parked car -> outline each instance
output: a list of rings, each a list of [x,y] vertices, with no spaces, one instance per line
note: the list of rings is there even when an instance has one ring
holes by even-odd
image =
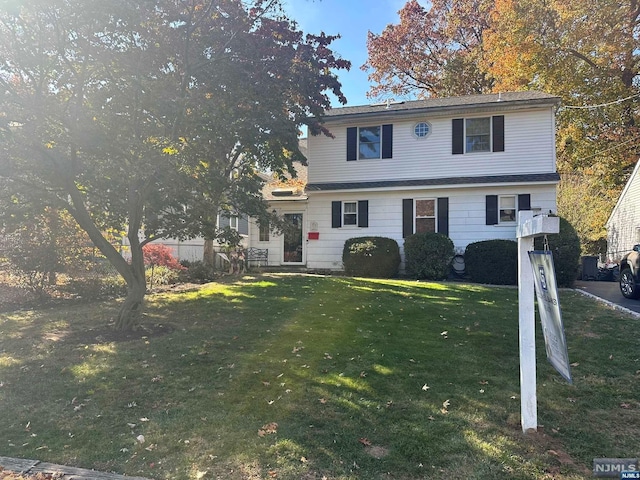
[[[620,263],[620,274],[619,281],[620,289],[624,297],[632,299],[636,299],[640,298],[640,244],[636,244],[633,248],[634,249],[623,257]]]

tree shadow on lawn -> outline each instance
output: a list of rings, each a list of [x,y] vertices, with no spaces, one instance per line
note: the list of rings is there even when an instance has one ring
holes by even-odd
[[[174,329],[160,336],[142,335],[118,341],[94,335],[101,330],[95,323],[109,318],[111,306],[93,313],[88,309],[4,317],[0,330],[16,335],[15,342],[1,336],[0,403],[13,417],[0,437],[0,445],[11,442],[11,456],[37,458],[89,468],[98,465],[123,472],[157,478],[196,478],[198,471],[233,478],[268,478],[273,471],[279,478],[381,478],[390,471],[398,478],[448,478],[455,470],[485,473],[493,478],[534,478],[548,467],[562,464],[541,446],[519,435],[517,389],[517,330],[500,322],[513,314],[515,293],[459,284],[424,284],[359,279],[268,275],[212,285],[195,292],[157,295],[150,299],[147,321]],[[278,424],[273,432],[259,435],[268,424]],[[56,340],[49,336],[57,331],[67,333]],[[73,316],[79,317],[78,326],[68,323]],[[135,439],[144,434],[145,444]],[[479,349],[488,354],[478,358]]]

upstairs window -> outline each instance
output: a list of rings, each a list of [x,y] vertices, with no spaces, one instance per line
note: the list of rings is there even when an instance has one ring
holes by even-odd
[[[505,152],[504,115],[497,115],[499,116],[461,119],[452,119],[452,155],[461,154],[483,152]]]
[[[489,116],[484,118],[478,118],[466,119],[465,133],[466,141],[466,153],[477,152],[490,152],[491,125]]]
[[[347,128],[347,161],[365,160],[372,159],[385,159],[392,158],[393,132],[393,125],[389,124],[364,127],[351,127]]]
[[[359,128],[359,159],[375,159],[380,158],[381,150],[381,139],[380,126]]]

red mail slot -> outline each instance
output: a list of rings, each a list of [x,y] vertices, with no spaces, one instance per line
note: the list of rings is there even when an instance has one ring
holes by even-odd
[[[319,232],[308,232],[308,239],[311,240],[315,240],[319,239]]]

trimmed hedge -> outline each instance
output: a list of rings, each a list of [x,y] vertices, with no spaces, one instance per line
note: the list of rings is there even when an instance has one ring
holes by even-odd
[[[404,242],[405,264],[405,268],[407,275],[417,279],[440,280],[447,278],[450,270],[450,264],[455,252],[454,245],[450,238],[445,235],[437,233],[418,233],[406,237]]]
[[[353,276],[385,278],[389,278],[397,276],[401,259],[400,258],[399,247],[396,241],[392,239],[383,237],[356,237],[347,240],[344,245],[342,258],[345,272],[348,275]]]
[[[549,248],[553,255],[556,276],[556,280],[558,287],[572,287],[577,276],[580,262],[581,249],[579,236],[573,226],[564,218],[560,216],[560,230],[559,234],[547,235]],[[534,240],[534,245],[537,251],[544,249],[544,237],[539,237]]]
[[[464,256],[466,270],[472,282],[499,285],[517,285],[517,242],[509,240],[496,239],[494,240],[480,241],[469,244],[466,248]]]

